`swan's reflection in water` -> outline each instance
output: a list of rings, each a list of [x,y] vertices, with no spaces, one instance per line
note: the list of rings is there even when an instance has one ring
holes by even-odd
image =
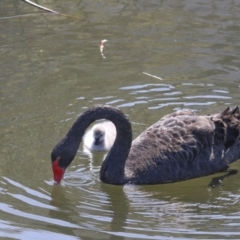
[[[108,152],[102,151],[91,152],[90,150],[85,147],[83,147],[82,150],[82,154],[86,155],[88,157],[89,163],[89,170],[94,171],[98,171],[100,168],[102,162],[105,158],[107,156]],[[96,164],[96,158],[100,160],[99,161],[98,160]]]
[[[73,197],[69,195],[69,191],[66,191],[66,188],[60,185],[55,185],[52,190],[52,201],[49,203],[53,206],[58,207],[59,211],[49,211],[49,215],[53,218],[63,219],[72,223],[80,225],[80,229],[65,229],[63,233],[83,237],[86,239],[124,239],[124,236],[117,236],[116,234],[124,235],[126,222],[129,206],[128,200],[125,195],[122,186],[105,186],[98,192],[92,192],[92,189],[82,189],[83,191],[81,195],[81,191],[77,193],[78,197]],[[86,196],[90,194],[91,192],[92,196]]]
[[[76,223],[78,222],[73,221],[72,217],[72,213],[74,213],[74,202],[73,202],[69,199],[65,197],[64,189],[65,188],[60,185],[54,185],[52,189],[51,195],[52,199],[50,202],[50,206],[51,205],[58,208],[58,210],[56,211],[49,211],[49,216],[54,219],[61,219],[61,220],[65,219],[65,221],[79,225]],[[78,228],[66,228],[62,227],[60,230],[58,227],[58,231],[62,232],[71,236],[77,235],[75,234]]]

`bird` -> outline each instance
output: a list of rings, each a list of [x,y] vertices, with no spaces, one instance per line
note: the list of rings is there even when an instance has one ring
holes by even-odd
[[[114,124],[110,121],[104,121],[93,125],[91,129],[87,131],[83,138],[83,144],[84,148],[86,148],[91,151],[109,151],[111,148],[115,140],[116,136],[116,129]]]
[[[106,119],[110,121],[115,125],[117,133],[115,141],[112,147],[103,161],[100,170],[99,177],[102,182],[115,185],[134,184],[138,185],[143,184],[161,184],[182,181],[209,175],[226,170],[232,162],[237,161],[240,157],[240,112],[238,107],[228,107],[223,111],[207,115],[196,115],[191,109],[182,109],[169,114],[163,117],[140,134],[137,138],[132,141],[132,130],[130,121],[121,110],[112,106],[104,105],[99,105],[89,109],[80,115],[69,130],[65,137],[56,144],[51,153],[51,158],[54,183],[56,184],[60,183],[67,168],[74,159],[83,137],[85,131],[90,124],[99,119]]]

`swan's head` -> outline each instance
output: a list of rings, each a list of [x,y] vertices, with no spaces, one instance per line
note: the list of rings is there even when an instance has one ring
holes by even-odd
[[[92,130],[93,132],[93,142],[94,140],[93,144],[96,146],[97,146],[104,143],[105,135],[105,131],[104,127],[100,126],[102,125],[97,125],[95,126],[94,126]]]
[[[63,140],[58,143],[53,150],[51,154],[52,167],[54,179],[54,183],[56,184],[60,183],[64,175],[65,171],[70,164],[73,160],[77,152],[78,148],[78,143],[77,145],[74,141],[70,144],[66,144],[66,143],[63,138]]]

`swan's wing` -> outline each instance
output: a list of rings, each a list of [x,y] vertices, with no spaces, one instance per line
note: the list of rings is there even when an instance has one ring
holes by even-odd
[[[149,128],[133,141],[131,150],[127,161],[126,162],[126,169],[130,169],[126,174],[132,179],[144,179],[150,183],[173,182],[210,174],[211,169],[206,169],[205,166],[205,162],[208,161],[213,151],[212,157],[214,158],[221,153],[222,146],[220,146],[220,152],[215,153],[212,148],[212,144],[215,126],[209,117],[191,116],[184,116],[172,117],[165,120],[161,120]],[[199,170],[200,166],[205,167]]]
[[[183,158],[187,161],[194,159],[197,153],[201,151],[211,143],[212,137],[212,133],[214,132],[215,126],[209,117],[205,116],[183,115],[179,115],[177,116],[173,116],[161,119],[161,120],[154,124],[146,130],[138,137],[134,140],[132,146],[133,150],[140,147],[142,148],[146,148],[148,153],[151,153],[146,157],[151,159],[158,158],[163,158],[170,159],[169,155],[173,155],[174,151],[180,154],[177,158]],[[186,152],[187,156],[180,156],[182,152]]]
[[[222,170],[228,166],[229,162],[238,159],[240,143],[239,137],[240,129],[240,114],[236,111],[227,109],[221,113],[206,116],[184,115],[174,116],[162,119],[150,127],[137,138],[133,141],[131,150],[125,167],[130,170],[127,172],[132,179],[139,179],[144,175],[146,180],[152,183],[156,182],[171,182],[193,178],[211,174]],[[131,169],[134,169],[134,176],[131,176]]]
[[[185,115],[186,116],[192,116],[196,114],[191,110],[189,109],[181,109],[183,110],[179,110],[173,113],[166,115],[159,120],[165,120],[172,117],[176,117]]]
[[[189,109],[182,109],[184,110],[179,110],[175,112],[164,116],[157,122],[151,126],[147,129],[132,142],[133,147],[135,144],[148,146],[153,145],[156,152],[162,148],[170,149],[178,138],[179,135],[180,142],[178,141],[179,145],[180,144],[186,140],[190,142],[189,133],[193,124],[191,124],[191,118],[196,119],[199,117],[192,117],[195,116],[194,112]],[[208,121],[201,123],[203,129],[209,128]],[[200,120],[199,118],[199,122],[201,122]]]
[[[224,145],[225,149],[228,149],[237,144],[240,144],[240,138],[239,140],[240,132],[240,111],[238,107],[233,108],[232,110],[229,106],[227,109],[220,113],[212,115],[211,119],[215,124],[216,128],[215,133],[217,139],[223,141],[224,141]]]

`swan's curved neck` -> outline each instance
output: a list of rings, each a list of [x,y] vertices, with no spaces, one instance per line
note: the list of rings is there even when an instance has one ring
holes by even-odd
[[[70,165],[76,154],[86,129],[87,129],[90,124],[99,119],[106,119],[113,122],[116,128],[117,134],[116,139],[110,151],[104,161],[101,168],[100,173],[100,179],[105,182],[111,183],[124,181],[124,170],[125,162],[128,156],[131,146],[132,138],[132,134],[131,125],[129,121],[125,115],[119,110],[115,108],[108,106],[98,106],[100,107],[95,107],[87,111],[80,116],[73,125],[65,137],[57,144],[53,150],[52,155],[52,162],[54,159],[59,159],[58,165],[65,169]]]

